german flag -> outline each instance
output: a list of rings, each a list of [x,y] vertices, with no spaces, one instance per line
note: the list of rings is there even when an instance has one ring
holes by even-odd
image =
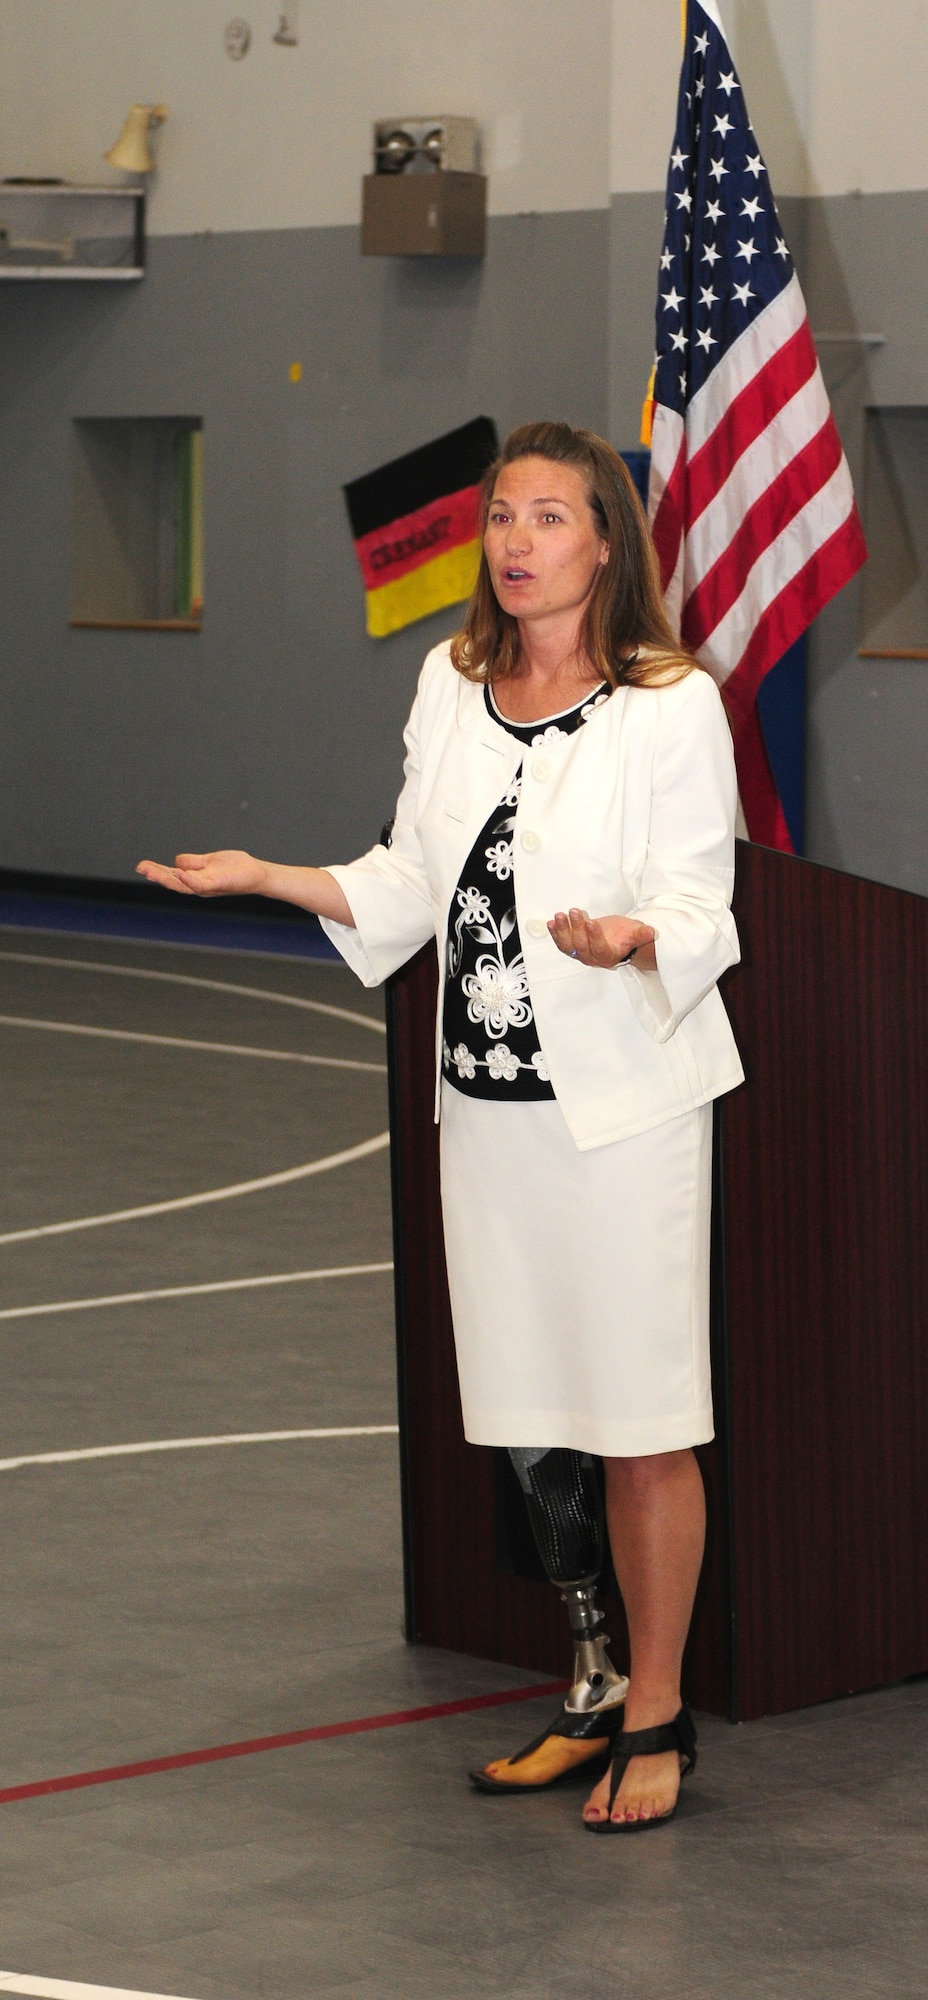
[[[373,637],[385,636],[469,596],[477,576],[481,543],[477,504],[480,481],[497,452],[497,432],[490,418],[480,417],[346,485],[344,489],[358,559],[366,590],[367,632]]]

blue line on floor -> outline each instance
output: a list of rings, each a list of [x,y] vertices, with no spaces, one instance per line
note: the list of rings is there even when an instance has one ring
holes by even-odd
[[[256,952],[338,962],[339,956],[314,917],[274,918],[231,915],[199,903],[190,910],[180,899],[177,910],[153,903],[150,908],[61,896],[40,896],[3,889],[0,893],[0,928],[34,929],[40,931],[99,936]]]

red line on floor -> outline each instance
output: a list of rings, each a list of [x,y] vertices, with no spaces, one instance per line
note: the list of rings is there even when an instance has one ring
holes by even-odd
[[[306,1743],[416,1723],[562,1694],[570,1684],[565,1679],[470,1697],[412,1709],[340,1722],[222,1745],[0,1789],[0,1804],[181,1769],[198,1765],[292,1747]]]

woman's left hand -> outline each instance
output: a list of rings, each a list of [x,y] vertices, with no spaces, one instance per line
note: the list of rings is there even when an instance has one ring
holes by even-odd
[[[549,933],[559,949],[587,966],[610,970],[630,959],[640,971],[655,971],[657,966],[654,942],[656,934],[653,928],[634,919],[615,915],[593,918],[580,908],[573,908],[568,912],[558,912],[548,924]]]

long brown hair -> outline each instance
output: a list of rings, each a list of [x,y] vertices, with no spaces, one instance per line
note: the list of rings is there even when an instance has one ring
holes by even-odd
[[[641,503],[626,465],[616,451],[595,433],[560,422],[543,421],[520,426],[510,434],[482,482],[480,500],[481,532],[485,530],[494,489],[502,469],[521,458],[536,457],[575,468],[583,477],[597,530],[609,547],[608,561],[601,565],[582,619],[580,647],[596,673],[612,685],[659,686],[680,679],[698,664],[674,635],[664,607],[657,559]],[[451,642],[451,663],[468,680],[497,682],[511,675],[519,662],[520,642],[517,620],[500,607],[493,588],[486,556],[482,551],[478,576],[462,627]]]

